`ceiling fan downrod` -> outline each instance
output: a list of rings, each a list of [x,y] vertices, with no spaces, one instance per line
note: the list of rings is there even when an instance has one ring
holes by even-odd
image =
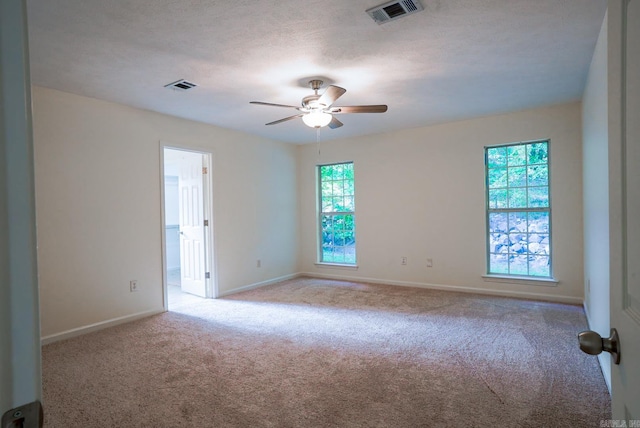
[[[316,79],[314,79],[309,81],[309,85],[311,88],[311,89],[315,91],[315,92],[317,96],[318,91],[322,86],[324,82],[322,80]]]

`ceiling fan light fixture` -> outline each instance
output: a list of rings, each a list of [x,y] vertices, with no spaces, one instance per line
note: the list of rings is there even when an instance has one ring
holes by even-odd
[[[320,128],[326,126],[330,123],[332,119],[332,115],[328,113],[319,110],[313,111],[301,117],[303,121],[307,126],[314,128]]]

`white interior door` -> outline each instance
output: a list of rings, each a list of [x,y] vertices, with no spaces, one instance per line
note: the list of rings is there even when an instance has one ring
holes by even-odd
[[[611,326],[617,329],[620,341],[621,360],[619,365],[612,365],[612,388],[613,420],[626,420],[626,426],[640,426],[640,0],[610,0],[608,13],[609,65],[609,120],[610,170],[611,293],[610,308]]]
[[[206,246],[205,237],[204,208],[203,163],[203,154],[183,151],[179,165],[179,204],[181,276],[181,285],[182,291],[203,297],[207,297],[206,288]]]

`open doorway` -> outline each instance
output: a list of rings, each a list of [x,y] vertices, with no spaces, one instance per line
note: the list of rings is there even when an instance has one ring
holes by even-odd
[[[163,216],[164,222],[163,235],[165,310],[175,310],[182,306],[197,303],[200,299],[217,297],[215,280],[212,223],[211,173],[210,175],[211,154],[182,148],[163,146]]]

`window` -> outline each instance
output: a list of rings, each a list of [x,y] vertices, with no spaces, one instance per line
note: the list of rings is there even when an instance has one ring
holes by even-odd
[[[488,274],[528,276],[550,278],[552,274],[551,255],[551,226],[549,164],[549,141],[537,141],[501,146],[485,147],[487,201],[487,224]]]
[[[321,263],[356,264],[355,241],[355,216],[354,193],[354,177],[353,162],[318,166],[319,198],[319,227],[320,243],[319,260]]]

